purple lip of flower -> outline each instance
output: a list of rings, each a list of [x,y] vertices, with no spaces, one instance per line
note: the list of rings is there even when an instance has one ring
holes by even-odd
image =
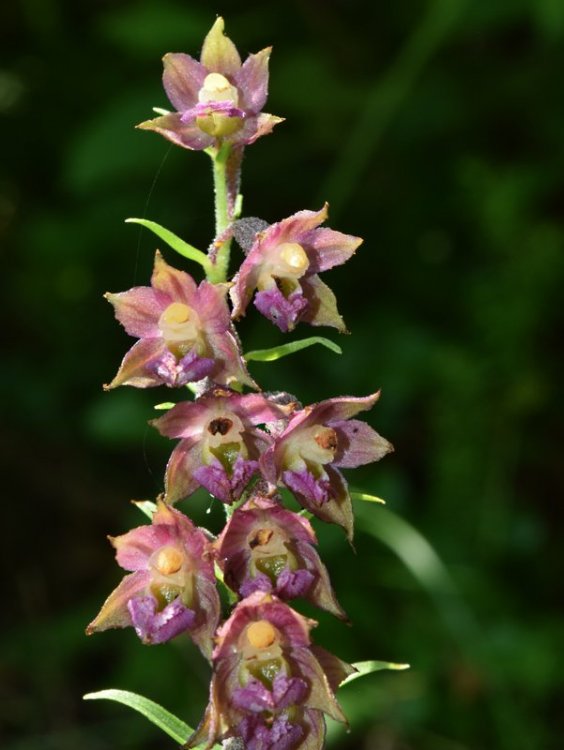
[[[300,320],[315,325],[326,325],[335,327],[341,331],[346,330],[344,322],[338,312],[334,294],[319,277],[319,273],[344,263],[351,257],[362,242],[360,238],[348,235],[320,226],[327,218],[328,210],[326,205],[319,211],[301,211],[256,233],[255,240],[237,274],[230,292],[234,308],[232,316],[236,319],[243,315],[256,289],[255,305],[259,311],[285,332],[292,330]]]
[[[225,582],[242,597],[247,597],[255,592],[272,593],[285,600],[301,597],[345,620],[347,616],[337,601],[329,579],[329,575],[314,546],[317,542],[313,529],[307,519],[282,507],[279,503],[269,498],[254,494],[244,505],[235,510],[215,544],[218,562],[224,573]]]
[[[162,434],[171,438],[182,438],[171,454],[167,467],[165,480],[167,501],[172,503],[191,494],[200,484],[223,502],[230,503],[239,498],[258,469],[258,456],[272,441],[271,435],[257,426],[285,419],[294,408],[294,404],[279,405],[262,394],[250,394],[242,395],[224,388],[214,387],[192,402],[182,402],[173,407],[162,417],[151,422]]]
[[[130,572],[110,595],[97,616],[87,629],[88,634],[116,627],[125,627],[133,625],[139,637],[146,643],[161,643],[185,631],[189,631],[191,637],[207,658],[211,656],[212,638],[219,620],[220,606],[216,585],[211,547],[203,532],[195,527],[187,517],[159,501],[151,525],[142,526],[110,540],[115,548],[118,564]]]
[[[233,704],[237,708],[254,713],[260,713],[264,711],[277,711],[295,705],[301,704],[305,699],[309,691],[309,686],[303,679],[293,677],[289,678],[279,672],[273,680],[271,691],[265,687],[261,681],[256,679],[251,680],[243,687],[235,690],[232,697]]]
[[[142,123],[137,127],[158,132],[172,142],[187,149],[201,150],[226,142],[236,145],[244,146],[271,132],[273,127],[283,119],[260,111],[266,102],[268,87],[268,63],[271,49],[267,48],[254,55],[250,55],[243,64],[233,42],[223,34],[224,23],[222,18],[218,18],[205,39],[200,62],[183,53],[168,53],[163,59],[164,66],[163,83],[167,95],[176,111]]]
[[[179,597],[170,603],[161,611],[157,611],[157,600],[152,596],[133,598],[128,601],[127,605],[135,631],[141,640],[147,644],[156,644],[165,642],[185,631],[193,628],[196,622],[196,613],[184,605]]]
[[[269,727],[261,718],[254,716],[248,716],[241,721],[237,728],[236,735],[241,737],[247,750],[298,750],[304,738],[304,728],[299,724],[290,721],[287,716],[277,717]]]
[[[215,497],[225,503],[230,504],[241,497],[242,493],[258,470],[258,460],[245,460],[239,455],[234,463],[231,476],[216,458],[211,465],[198,467],[193,474],[194,478]]]
[[[351,540],[353,521],[351,502],[346,483],[338,468],[352,468],[379,460],[394,448],[383,438],[364,422],[351,418],[360,412],[372,408],[380,396],[378,392],[365,398],[340,397],[327,400],[298,411],[291,417],[285,430],[275,438],[274,442],[262,455],[260,461],[262,475],[273,485],[283,483],[292,491],[303,506],[322,519],[343,526]]]
[[[170,267],[157,251],[150,287],[136,287],[121,293],[105,295],[114,307],[116,317],[130,335],[140,339],[125,356],[117,374],[107,388],[128,385],[145,388],[164,384],[176,387],[208,377],[223,386],[235,382],[257,388],[246,368],[232,323],[226,299],[227,285],[215,284],[203,281],[198,286],[188,274]]]

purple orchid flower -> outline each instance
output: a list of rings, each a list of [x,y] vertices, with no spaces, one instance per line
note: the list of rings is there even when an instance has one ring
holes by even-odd
[[[250,55],[243,64],[236,48],[232,41],[224,35],[224,20],[219,16],[204,41],[200,62],[183,53],[170,53],[164,56],[163,86],[168,97],[176,111],[142,123],[137,128],[156,131],[175,144],[191,150],[202,150],[225,142],[241,146],[251,144],[261,136],[269,133],[283,119],[260,111],[266,102],[268,90],[268,65],[271,48],[266,48],[256,54]]]
[[[123,384],[143,388],[165,384],[170,387],[178,387],[208,377],[219,384],[226,385],[235,382],[258,388],[249,374],[241,354],[237,336],[231,322],[226,297],[227,285],[202,281],[198,287],[191,276],[168,265],[157,250],[150,287],[136,287],[121,293],[105,295],[114,307],[116,317],[129,335],[141,339],[126,353],[116,376],[106,388],[111,389]]]
[[[315,547],[317,540],[311,524],[304,517],[283,508],[281,504],[271,499],[255,494],[242,506],[233,513],[215,544],[219,564],[223,571],[225,583],[243,598],[256,591],[276,594],[280,599],[285,600],[301,597],[347,621],[347,615],[340,606],[332,589],[327,570],[321,561]]]
[[[338,312],[335,296],[328,286],[319,278],[318,273],[344,263],[350,258],[361,243],[362,239],[318,226],[328,218],[328,207],[326,203],[320,211],[301,211],[257,233],[255,241],[235,278],[230,293],[234,308],[232,316],[236,319],[243,315],[256,289],[254,304],[260,312],[284,332],[290,331],[302,320],[316,326],[325,325],[334,327],[341,331],[346,331],[345,323]]]
[[[216,387],[208,391],[195,401],[178,403],[163,416],[151,422],[162,434],[171,438],[182,438],[173,451],[167,466],[165,481],[167,502],[173,503],[193,493],[199,486],[203,486],[213,495],[222,501],[229,504],[240,497],[251,479],[259,470],[258,460],[261,453],[273,442],[268,433],[256,426],[287,418],[294,408],[294,404],[278,405],[261,394],[239,394],[233,391]]]
[[[211,546],[205,535],[182,513],[159,501],[151,524],[139,527],[110,540],[116,550],[116,558],[120,567],[132,572],[125,577],[108,598],[86,632],[90,634],[113,628],[134,627],[139,638],[146,644],[155,644],[167,641],[186,631],[207,658],[211,657],[213,635],[219,622],[220,604],[216,584]]]
[[[239,603],[230,617],[218,630],[213,657],[214,671],[210,688],[210,700],[203,721],[187,743],[187,749],[201,744],[206,750],[227,737],[239,737],[256,750],[293,750],[297,748],[321,748],[324,734],[321,712],[346,723],[345,717],[334,695],[337,686],[354,668],[311,644],[309,630],[318,623],[303,617],[274,596],[257,591]]]
[[[305,408],[295,413],[290,419],[286,428],[261,457],[261,469],[265,478],[274,485],[283,484],[293,493],[302,506],[323,520],[344,526],[350,541],[353,534],[353,519],[352,506],[347,484],[338,468],[352,468],[379,460],[393,449],[392,445],[365,423],[351,418],[360,412],[372,408],[380,396],[378,392],[365,398],[345,397],[333,398]]]

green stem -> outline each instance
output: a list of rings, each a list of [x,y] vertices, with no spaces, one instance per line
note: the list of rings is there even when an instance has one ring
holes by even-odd
[[[227,165],[230,153],[230,146],[226,144],[221,147],[209,152],[212,159],[215,207],[215,234],[216,238],[225,232],[232,221],[229,210],[229,199]],[[207,274],[208,280],[214,283],[220,283],[227,280],[229,266],[231,239],[227,239],[217,248],[215,262]]]

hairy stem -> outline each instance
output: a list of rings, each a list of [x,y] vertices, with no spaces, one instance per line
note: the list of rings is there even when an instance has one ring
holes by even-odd
[[[219,239],[226,231],[232,221],[228,183],[228,176],[227,167],[231,148],[227,143],[222,146],[210,152],[213,168],[214,196],[215,204],[215,231],[216,243],[213,247],[215,255],[213,266],[207,275],[209,281],[220,283],[227,280],[229,266],[231,238]]]

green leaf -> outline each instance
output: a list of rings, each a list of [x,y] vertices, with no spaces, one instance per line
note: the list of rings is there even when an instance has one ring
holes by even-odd
[[[212,265],[207,255],[186,242],[169,230],[154,222],[149,220],[137,218],[127,218],[124,223],[137,224],[147,228],[170,246],[174,250],[184,257],[200,264],[207,274],[211,269]]]
[[[156,511],[157,507],[155,503],[151,501],[133,501],[134,505],[152,521],[153,516]]]
[[[253,361],[270,362],[316,344],[322,345],[334,352],[338,354],[342,354],[342,349],[332,341],[323,337],[315,336],[308,338],[291,342],[272,348],[252,351],[245,354],[244,356],[247,361]]]
[[[152,407],[156,410],[168,410],[175,406],[175,402],[163,402],[158,404],[157,404]]]
[[[192,728],[158,704],[140,695],[127,691],[115,689],[108,689],[93,693],[89,693],[83,696],[83,700],[91,700],[106,699],[120,703],[129,707],[143,715],[179,744],[184,744],[193,732]]]
[[[351,498],[368,502],[382,504],[386,505],[386,501],[379,497],[364,493],[360,492],[351,491],[350,494]]]
[[[340,684],[341,687],[359,678],[377,671],[386,670],[405,670],[409,668],[410,664],[403,664],[371,660],[373,661],[366,661],[353,663],[352,665],[357,671],[345,678]]]

